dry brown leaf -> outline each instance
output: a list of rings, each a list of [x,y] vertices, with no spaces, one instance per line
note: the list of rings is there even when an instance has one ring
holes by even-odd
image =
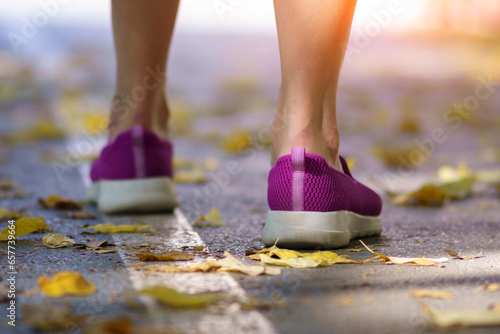
[[[456,251],[449,249],[444,249],[445,252],[449,255],[455,259],[466,260],[474,259],[484,257],[484,254],[481,252],[476,255],[472,256],[460,256]]]
[[[473,310],[469,309],[459,310],[435,310],[425,304],[422,304],[422,309],[431,319],[433,325],[439,328],[469,327],[500,326],[500,313],[493,310]]]
[[[360,241],[367,250],[374,255],[384,260],[384,262],[388,264],[409,265],[432,266],[437,266],[438,263],[446,262],[449,259],[445,258],[427,258],[423,257],[419,258],[390,257],[384,254],[377,253],[372,250],[361,240]]]
[[[44,275],[39,276],[37,280],[38,281],[38,285],[42,292],[51,297],[61,297],[65,295],[90,295],[95,293],[96,289],[95,285],[85,279],[80,273],[71,271],[64,271],[54,275],[53,277],[48,277]]]
[[[37,202],[45,208],[60,210],[81,210],[85,204],[82,200],[81,202],[77,202],[69,198],[58,195],[51,195],[46,198],[39,198]]]
[[[5,250],[1,249],[0,248],[0,253],[8,255],[8,254]]]
[[[411,291],[411,295],[416,298],[425,298],[444,299],[453,299],[454,295],[448,292],[439,290],[421,289],[417,290]]]
[[[194,259],[194,254],[179,252],[175,251],[156,253],[149,251],[143,251],[138,253],[138,256],[141,261],[186,261]]]
[[[92,240],[90,243],[86,244],[78,243],[80,244],[74,244],[74,247],[77,248],[84,248],[88,250],[97,250],[101,248],[111,246],[115,246],[114,244],[110,244],[107,240],[101,240],[93,238],[89,239]]]
[[[53,305],[45,303],[41,304],[25,304],[22,309],[23,321],[25,323],[30,327],[39,331],[47,332],[64,331],[73,326],[84,321],[89,316],[81,314],[76,314],[66,305]]]
[[[60,248],[69,246],[75,244],[75,241],[63,235],[59,234],[50,234],[42,238],[44,244],[49,248]]]

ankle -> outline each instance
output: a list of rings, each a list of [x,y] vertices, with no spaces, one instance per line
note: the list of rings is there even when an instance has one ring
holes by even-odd
[[[134,94],[134,89],[122,89],[115,93],[112,103],[109,126],[110,142],[121,133],[127,131],[133,126],[139,125],[150,131],[155,132],[160,138],[168,140],[168,127],[169,111],[165,94],[162,89],[156,90],[146,91],[144,95]]]
[[[305,103],[301,103],[297,100],[292,103],[283,103],[281,98],[278,104],[278,110],[271,125],[270,133],[272,146],[271,145],[272,163],[274,165],[277,159],[284,155],[290,154],[292,147],[305,147],[307,153],[320,155],[326,160],[329,165],[337,169],[341,170],[338,154],[339,150],[339,135],[336,117],[336,112],[335,103],[330,101],[320,100],[317,102],[310,100]]]

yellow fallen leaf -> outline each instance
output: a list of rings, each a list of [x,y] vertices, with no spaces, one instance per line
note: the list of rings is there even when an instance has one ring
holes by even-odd
[[[475,310],[471,309],[457,310],[445,310],[441,311],[435,310],[423,303],[422,307],[424,312],[430,317],[433,324],[437,327],[442,328],[465,327],[475,327],[496,326],[500,326],[500,312],[496,312],[495,310]]]
[[[345,159],[347,164],[350,171],[352,171],[356,163],[357,159],[355,156],[349,156]]]
[[[24,216],[14,211],[10,211],[2,207],[0,207],[0,220],[1,220],[19,219],[23,217]]]
[[[38,285],[42,292],[51,297],[61,297],[65,295],[90,295],[95,293],[96,289],[95,285],[85,279],[80,273],[71,271],[64,271],[54,275],[54,276],[50,278],[44,275],[38,276]]]
[[[72,239],[60,234],[50,234],[42,238],[44,244],[48,247],[51,248],[58,248],[70,246],[70,245],[75,244],[75,241]]]
[[[272,247],[262,249],[258,254],[252,254],[246,257],[254,260],[261,261],[264,263],[284,266],[298,268],[310,268],[335,264],[348,263],[364,263],[364,261],[354,261],[343,255],[339,255],[330,251],[318,251],[310,253],[303,253],[293,250],[277,248],[279,237],[276,242]],[[314,259],[315,263],[311,261],[309,261]],[[308,260],[300,260],[302,259],[310,259]]]
[[[421,289],[417,290],[411,291],[411,295],[416,298],[425,298],[423,297],[438,299],[453,299],[454,295],[448,292],[439,290]]]
[[[117,250],[115,249],[102,249],[100,250],[96,250],[95,253],[98,254],[116,253],[117,253]]]
[[[204,183],[208,182],[208,178],[203,170],[200,166],[196,165],[192,168],[193,169],[187,170],[176,171],[174,174],[174,181],[178,183]]]
[[[372,250],[361,240],[360,241],[363,245],[369,252],[375,256],[379,257],[383,260],[388,264],[396,264],[403,265],[407,264],[409,265],[432,266],[437,266],[437,263],[445,262],[449,259],[445,258],[424,258],[426,257],[416,258],[395,257],[384,255],[386,254],[377,253]]]
[[[339,301],[339,305],[342,306],[356,306],[356,303],[353,297],[344,297]]]
[[[272,258],[266,254],[258,254],[261,262],[267,264],[282,266],[294,268],[313,268],[317,267],[322,264],[316,260],[311,258],[301,257],[292,258],[284,259],[280,259]]]
[[[138,256],[141,261],[185,261],[194,259],[194,254],[179,252],[175,251],[158,253],[154,253],[150,251],[143,251],[138,253]]]
[[[57,126],[51,121],[46,119],[43,119],[36,122],[30,127],[14,133],[12,133],[3,137],[4,141],[9,144],[18,144],[33,141],[61,139],[67,137],[63,129]]]
[[[456,168],[449,166],[441,166],[438,170],[437,174],[440,181],[445,183],[450,182],[454,182],[459,181],[465,178],[468,178],[474,176],[473,171],[467,167],[466,163],[460,162]]]
[[[82,209],[85,203],[84,201],[78,202],[73,200],[59,195],[51,195],[46,198],[39,198],[37,202],[45,208],[61,210],[78,210]]]
[[[480,291],[488,291],[495,292],[500,291],[500,284],[498,283],[493,283],[485,285],[479,287],[477,290]]]
[[[253,141],[251,135],[247,131],[243,130],[238,130],[240,131],[235,132],[228,138],[222,143],[222,149],[227,152],[235,154],[243,152],[251,147]]]
[[[404,162],[410,161],[414,160],[412,156],[415,152],[420,153],[419,148],[413,145],[409,146],[398,146],[387,144],[378,144],[372,146],[372,154],[377,158],[383,162],[386,167],[396,168],[400,166],[404,163],[405,166],[416,167],[412,165]],[[419,158],[424,162],[429,157],[419,154]]]
[[[91,226],[86,227],[92,229],[98,232],[103,233],[128,233],[145,230],[149,230],[153,232],[155,232],[153,228],[149,225],[117,225],[110,223],[106,223],[102,224],[99,224]]]
[[[43,218],[37,218],[25,217],[19,219],[13,224],[15,233],[13,234],[16,238],[19,236],[25,235],[37,231],[39,231],[50,228],[45,223]],[[9,224],[9,226],[5,227],[0,234],[0,240],[7,240],[10,234],[9,231],[13,231],[8,227],[12,224]]]
[[[143,294],[149,295],[164,304],[179,308],[201,308],[217,302],[230,300],[235,298],[231,298],[227,294],[214,292],[206,293],[190,294],[179,292],[173,289],[161,286],[155,286],[140,290],[139,292]]]
[[[212,207],[210,211],[206,214],[203,214],[200,209],[198,204],[197,203],[197,208],[199,212],[201,217],[199,219],[194,222],[194,226],[202,227],[213,226],[221,226],[225,225],[225,222],[220,214],[216,209],[215,207]]]
[[[388,193],[389,197],[389,202],[394,205],[401,206],[415,205],[436,206],[441,206],[445,203],[446,199],[446,193],[438,186],[434,184],[427,184],[416,190],[409,193]]]
[[[217,169],[219,165],[219,162],[217,158],[213,157],[209,157],[205,159],[203,163],[205,169],[209,171],[212,171]]]
[[[281,274],[281,269],[277,268],[253,265],[246,265],[231,255],[229,252],[225,251],[224,254],[224,258],[216,262],[221,266],[216,272],[233,272],[240,273],[251,276],[264,275],[264,274],[271,275],[277,275]]]
[[[438,170],[438,178],[444,183],[460,181],[469,178],[474,178],[476,182],[484,183],[488,183],[492,184],[500,182],[500,169],[496,168],[492,169],[469,169],[465,163],[461,162],[456,168],[449,166],[441,166]]]

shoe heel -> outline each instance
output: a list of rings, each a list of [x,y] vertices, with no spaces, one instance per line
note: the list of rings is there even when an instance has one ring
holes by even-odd
[[[131,212],[169,212],[178,206],[177,196],[174,184],[170,178],[166,177],[149,178],[128,180],[104,181],[99,182],[99,193],[97,203],[101,212],[106,213]]]

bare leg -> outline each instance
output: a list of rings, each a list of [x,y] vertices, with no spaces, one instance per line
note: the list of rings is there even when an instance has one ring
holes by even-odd
[[[166,63],[178,8],[179,1],[135,0],[112,0],[112,15],[117,64],[117,70],[116,89],[110,116],[110,140],[114,139],[120,133],[126,131],[135,125],[141,125],[150,130],[155,132],[164,139],[168,139],[168,125],[169,111],[165,92],[166,68]]]
[[[339,136],[336,114],[336,99],[338,80],[350,31],[356,0],[337,0],[333,1],[315,0],[275,0],[274,3],[279,41],[282,76],[282,81],[276,115],[271,126],[272,154],[272,164],[274,165],[277,158],[290,153],[292,147],[305,147],[307,153],[318,154],[325,158],[329,165],[341,170],[338,158]]]

